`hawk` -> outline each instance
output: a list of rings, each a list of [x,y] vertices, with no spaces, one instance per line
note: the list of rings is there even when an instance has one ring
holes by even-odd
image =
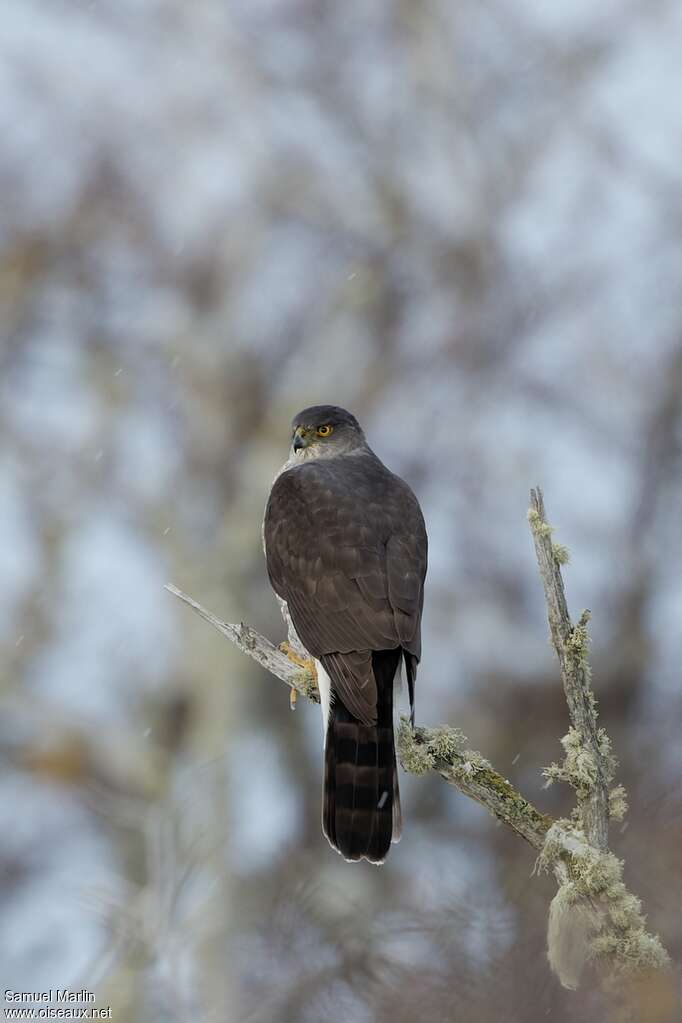
[[[293,418],[290,456],[273,483],[264,516],[263,535],[268,575],[276,594],[285,602],[297,635],[315,663],[322,705],[324,736],[323,831],[332,846],[348,860],[383,863],[392,842],[400,838],[401,817],[393,725],[393,685],[404,663],[413,722],[416,668],[421,655],[421,620],[427,559],[427,534],[419,504],[408,484],[387,469],[368,444],[353,414],[336,406],[321,405],[305,409]]]

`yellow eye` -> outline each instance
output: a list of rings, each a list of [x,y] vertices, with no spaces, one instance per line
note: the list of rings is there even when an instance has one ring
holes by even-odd
[[[318,436],[323,437],[329,436],[332,432],[333,428],[331,425],[325,424],[327,425],[320,426],[316,431]]]

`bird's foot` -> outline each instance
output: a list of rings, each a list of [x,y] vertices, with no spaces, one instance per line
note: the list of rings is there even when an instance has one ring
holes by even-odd
[[[315,662],[313,658],[307,658],[298,654],[288,642],[286,641],[280,643],[278,649],[288,657],[293,663],[302,668],[316,678],[317,676]]]
[[[287,641],[280,643],[278,649],[286,655],[288,659],[311,675],[313,679],[317,680],[317,673],[315,663],[313,659],[303,657],[296,652]],[[291,686],[289,695],[290,703],[290,709],[295,711],[298,693],[296,689]]]

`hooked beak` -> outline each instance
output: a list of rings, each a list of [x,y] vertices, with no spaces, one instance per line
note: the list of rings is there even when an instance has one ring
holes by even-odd
[[[293,439],[293,449],[295,453],[308,446],[307,431],[304,426],[298,426],[295,431]]]

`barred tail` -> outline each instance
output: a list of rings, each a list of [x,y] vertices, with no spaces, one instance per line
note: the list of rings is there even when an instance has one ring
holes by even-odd
[[[366,859],[374,863],[383,863],[392,841],[397,841],[400,835],[401,823],[399,792],[393,728],[393,686],[402,651],[398,649],[372,652],[372,667],[377,684],[378,700],[376,725],[364,725],[351,715],[338,696],[332,701],[326,735],[323,801],[323,830],[330,843],[348,860]]]

